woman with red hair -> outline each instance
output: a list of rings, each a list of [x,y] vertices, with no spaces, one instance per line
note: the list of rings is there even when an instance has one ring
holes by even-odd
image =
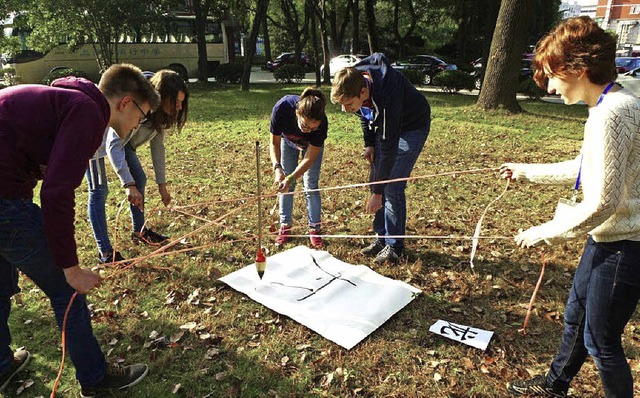
[[[506,163],[499,168],[503,178],[550,184],[568,184],[576,187],[572,200],[560,200],[553,220],[526,230],[514,237],[520,247],[531,247],[543,242],[550,244],[567,239],[589,236],[575,274],[564,316],[564,330],[559,350],[552,362],[548,372],[530,380],[509,382],[506,389],[513,394],[540,397],[566,397],[569,385],[589,355],[593,358],[598,368],[606,397],[633,398],[633,379],[621,342],[623,330],[634,312],[640,297],[640,99],[613,82],[616,78],[615,58],[616,40],[587,16],[564,20],[538,43],[533,64],[537,84],[560,96],[569,105],[582,101],[589,107],[589,115],[585,125],[582,149],[575,159],[555,164],[528,164]],[[582,186],[583,200],[576,202],[578,188]]]

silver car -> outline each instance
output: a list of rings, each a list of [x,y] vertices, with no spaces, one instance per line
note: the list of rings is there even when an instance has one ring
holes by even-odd
[[[640,68],[636,68],[626,73],[619,75],[616,81],[618,83],[638,97],[640,97]]]

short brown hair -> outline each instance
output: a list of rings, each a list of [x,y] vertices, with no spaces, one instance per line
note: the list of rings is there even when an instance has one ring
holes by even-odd
[[[616,39],[610,34],[606,32],[592,19],[586,16],[581,17],[569,18],[559,23],[555,28],[539,41],[532,64],[534,71],[534,79],[539,86],[545,88],[548,78],[545,67],[553,74],[562,77],[586,71],[586,75],[593,84],[604,84],[615,80],[617,75],[615,63]]]
[[[323,120],[325,116],[325,108],[326,102],[325,95],[318,89],[312,87],[308,87],[304,89],[296,106],[296,114],[299,116],[319,121]]]
[[[365,78],[360,71],[353,67],[346,67],[337,72],[334,77],[331,92],[331,97],[332,103],[339,103],[342,99],[347,98],[359,97],[362,89],[366,86]]]
[[[113,64],[102,75],[98,86],[100,90],[107,98],[111,98],[125,96],[130,96],[140,103],[148,103],[153,111],[160,105],[160,96],[157,92],[145,77],[140,69],[134,65],[128,64]]]

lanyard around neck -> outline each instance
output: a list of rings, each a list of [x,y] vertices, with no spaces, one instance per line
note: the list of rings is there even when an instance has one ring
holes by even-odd
[[[581,156],[579,170],[574,189],[573,200],[574,203],[576,201],[580,184],[582,163],[583,157]],[[597,107],[603,100],[605,96],[611,89],[614,85],[615,84],[614,82],[610,82],[605,88],[599,98],[595,106]]]

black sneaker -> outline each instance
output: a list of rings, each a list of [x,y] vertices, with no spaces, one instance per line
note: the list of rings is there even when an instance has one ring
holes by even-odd
[[[399,261],[400,255],[402,253],[398,253],[396,249],[389,245],[386,245],[377,255],[374,260],[374,262],[380,265],[386,263],[384,262],[396,263]]]
[[[563,398],[567,397],[567,393],[563,391],[554,388],[547,383],[545,376],[539,375],[529,380],[518,380],[507,383],[507,391],[514,395],[533,397],[546,397]]]
[[[364,248],[360,251],[362,255],[363,254],[369,256],[374,256],[381,252],[381,250],[385,247],[384,243],[378,240],[375,240],[374,242]]]
[[[103,255],[103,254],[99,252],[98,260],[99,264],[104,264],[116,262],[123,261],[125,260],[123,256],[118,252],[116,250],[115,254],[112,252],[107,253],[109,254]]]
[[[3,391],[10,382],[14,376],[26,367],[30,361],[31,357],[30,353],[26,350],[19,350],[14,353],[13,361],[9,369],[4,373],[0,377],[0,391]]]
[[[132,233],[132,238],[134,242],[157,246],[167,241],[168,237],[155,232],[155,231],[149,229],[145,229],[141,232],[136,232]]]
[[[96,397],[101,393],[110,391],[111,390],[122,390],[137,384],[148,374],[148,366],[141,363],[125,366],[112,364],[108,364],[105,374],[100,382],[92,386],[82,386],[81,391],[81,397],[85,398]]]

